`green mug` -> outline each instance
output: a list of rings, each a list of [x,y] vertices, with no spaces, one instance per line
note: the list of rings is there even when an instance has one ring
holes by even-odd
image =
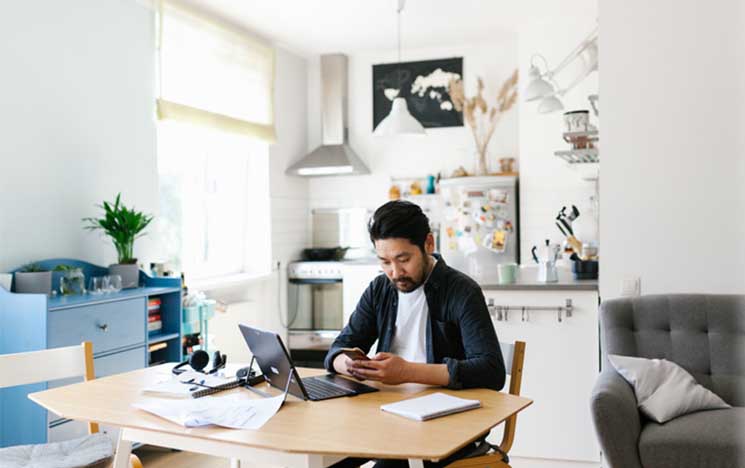
[[[502,264],[498,264],[498,283],[502,285],[511,284],[515,283],[517,279],[519,266],[515,263],[504,263]]]

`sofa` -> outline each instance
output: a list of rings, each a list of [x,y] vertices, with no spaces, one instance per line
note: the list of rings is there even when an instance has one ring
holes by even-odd
[[[745,295],[667,294],[608,300],[600,306],[600,324],[602,369],[591,396],[592,416],[606,466],[612,468],[745,468]],[[674,362],[689,372],[697,382],[720,397],[733,408],[701,411],[684,415],[662,424],[647,419],[639,413],[633,387],[622,378],[608,361],[607,354],[652,358],[664,358]]]

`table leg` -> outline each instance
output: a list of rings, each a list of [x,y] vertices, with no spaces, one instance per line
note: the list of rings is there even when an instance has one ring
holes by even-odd
[[[113,463],[112,468],[130,468],[131,442],[124,439],[124,428],[119,433],[117,445]]]
[[[422,459],[409,459],[409,467],[412,468],[424,468],[424,463]]]

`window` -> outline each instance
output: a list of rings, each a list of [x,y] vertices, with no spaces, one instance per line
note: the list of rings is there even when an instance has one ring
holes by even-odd
[[[158,146],[157,151],[160,188],[160,213],[157,228],[166,261],[187,274],[190,279],[213,279],[238,274],[261,275],[269,272],[271,254],[268,173],[268,146],[274,139],[272,88],[273,84],[273,50],[226,26],[165,1],[159,13],[159,53]]]
[[[160,186],[160,212],[158,228],[167,261],[188,274],[190,279],[203,279],[243,273],[258,275],[268,273],[270,262],[268,166],[268,144],[247,137],[171,122],[163,122],[158,125],[158,166]]]

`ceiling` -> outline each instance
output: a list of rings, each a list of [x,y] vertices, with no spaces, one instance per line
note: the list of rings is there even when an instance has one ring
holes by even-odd
[[[307,55],[340,52],[348,53],[369,50],[391,49],[396,47],[396,0],[181,0],[185,3],[213,14],[293,51]],[[517,33],[522,24],[577,15],[585,17],[597,15],[597,0],[408,0],[401,16],[402,48],[459,45],[497,39],[501,36]]]

